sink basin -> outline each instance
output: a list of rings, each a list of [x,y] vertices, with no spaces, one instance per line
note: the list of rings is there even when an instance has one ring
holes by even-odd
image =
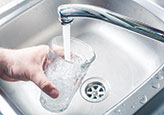
[[[155,79],[157,74],[161,74],[164,62],[164,45],[163,43],[116,26],[115,25],[96,20],[78,18],[74,20],[71,26],[71,35],[89,44],[95,51],[96,55],[96,59],[89,69],[87,74],[84,79],[84,81],[93,77],[97,77],[105,80],[109,83],[110,87],[108,96],[102,101],[96,103],[92,103],[84,99],[81,95],[80,88],[75,95],[68,109],[61,113],[52,113],[44,109],[39,102],[40,90],[33,82],[7,82],[0,79],[0,86],[4,92],[12,102],[15,107],[20,111],[20,114],[39,115],[39,114],[54,115],[87,115],[114,114],[133,114],[143,106],[164,87],[163,80]],[[61,35],[62,31],[62,28],[58,20],[57,7],[62,4],[69,3],[77,3],[94,5],[109,9],[110,10],[130,17],[160,29],[164,29],[164,23],[138,4],[130,0],[101,0],[101,2],[98,0],[61,0],[59,1],[45,0],[34,6],[4,25],[0,29],[0,46],[10,48],[22,48],[42,44],[46,44],[55,36]],[[160,85],[153,89],[152,83],[156,82]],[[142,99],[142,102],[138,101]]]

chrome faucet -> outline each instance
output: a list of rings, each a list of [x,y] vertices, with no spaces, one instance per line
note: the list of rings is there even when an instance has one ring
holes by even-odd
[[[58,9],[59,19],[62,25],[67,24],[72,22],[74,17],[79,17],[92,18],[102,20],[106,22],[108,22],[127,29],[147,36],[162,42],[164,42],[164,31],[160,30],[150,26],[146,25],[145,24],[129,18],[125,16],[118,14],[106,9],[95,6],[90,5],[78,4],[65,4],[67,5],[62,5],[58,7]]]

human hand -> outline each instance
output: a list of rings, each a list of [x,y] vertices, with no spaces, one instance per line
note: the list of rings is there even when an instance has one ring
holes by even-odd
[[[42,46],[37,46],[21,49],[15,50],[5,49],[1,49],[0,52],[0,78],[4,79],[2,80],[13,81],[17,81],[21,80],[26,81],[32,81],[42,90],[47,94],[53,98],[57,98],[59,94],[58,90],[55,87],[47,78],[44,73],[45,65],[48,58],[49,51],[49,47],[45,45],[40,45]],[[63,48],[58,48],[54,49],[54,51],[56,54],[63,57]]]

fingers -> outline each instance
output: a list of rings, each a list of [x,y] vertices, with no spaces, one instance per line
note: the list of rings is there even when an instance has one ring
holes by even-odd
[[[59,96],[59,92],[58,91],[53,85],[47,78],[44,73],[45,72],[39,72],[36,74],[37,75],[33,77],[32,80],[38,87],[48,95],[53,98],[57,98]]]
[[[63,58],[64,58],[64,47],[58,45],[52,44],[51,43],[51,47],[54,53],[59,56]],[[77,56],[75,55],[71,53],[70,55],[71,57],[72,58]]]
[[[52,44],[51,47],[55,54],[63,58],[64,58],[64,47],[58,45]]]

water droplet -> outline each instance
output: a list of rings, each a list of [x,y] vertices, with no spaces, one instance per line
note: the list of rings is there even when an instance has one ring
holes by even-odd
[[[134,102],[134,105],[137,105],[137,102]]]
[[[134,104],[133,106],[132,104],[131,108],[135,108]]]
[[[121,110],[120,109],[116,109],[118,110],[115,110],[115,112],[121,114]]]
[[[160,75],[164,76],[164,67],[163,69],[159,71],[159,73]]]
[[[154,82],[153,84],[152,82],[152,87],[156,89],[159,89],[160,87],[160,83]]]
[[[156,77],[157,79],[162,80],[164,79],[163,75],[159,74],[157,74]]]
[[[164,71],[164,67],[163,66],[162,71]]]
[[[123,102],[122,106],[124,107],[125,105]]]
[[[147,101],[147,96],[144,95],[138,98],[140,103],[143,104],[145,104]]]

